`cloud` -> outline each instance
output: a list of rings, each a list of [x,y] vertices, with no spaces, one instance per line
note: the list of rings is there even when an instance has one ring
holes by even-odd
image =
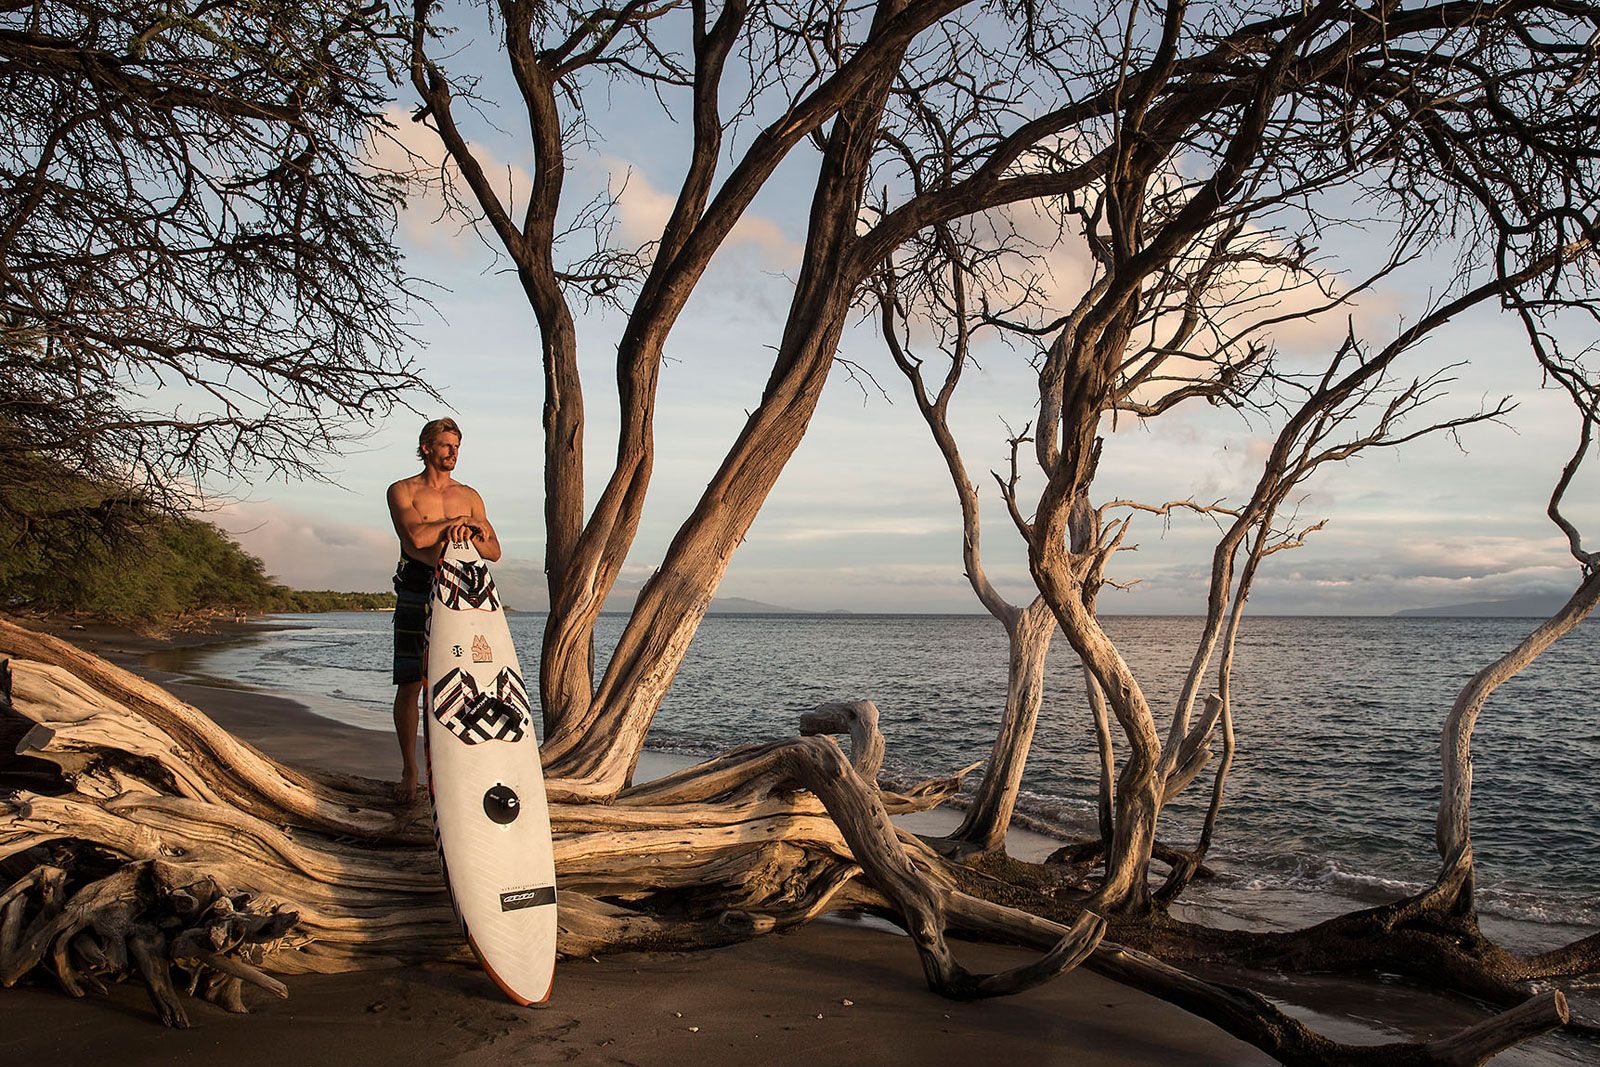
[[[1252,610],[1259,612],[1321,612],[1387,613],[1402,609],[1489,600],[1539,593],[1571,591],[1577,573],[1559,538],[1422,536],[1416,527],[1403,534],[1386,522],[1382,538],[1354,533],[1345,525],[1345,537],[1329,541],[1333,533],[1285,556],[1277,556],[1264,567],[1251,598]],[[1148,585],[1170,596],[1187,597],[1198,606],[1210,575],[1201,567],[1189,562],[1158,567],[1144,575]]]
[[[498,592],[505,606],[520,611],[548,611],[548,590],[542,566],[537,563],[507,559],[495,565],[494,576]]]
[[[1390,564],[1391,573],[1448,582],[1467,580],[1483,580],[1496,577],[1524,575],[1530,572],[1562,567],[1571,562],[1564,542],[1558,538],[1542,540],[1502,536],[1446,537],[1434,542],[1417,542],[1408,540],[1386,547],[1386,559]]]
[[[832,515],[825,526],[798,519],[781,519],[763,524],[759,535],[761,539],[779,542],[799,543],[877,537],[923,537],[959,530],[959,524],[946,519],[876,517],[868,515]]]
[[[407,177],[406,204],[399,217],[401,238],[417,249],[449,252],[460,257],[483,245],[472,229],[480,215],[476,200],[463,182],[459,169],[432,128],[413,120],[406,108],[390,107],[384,116],[389,125],[388,135],[374,140],[365,159],[373,168]],[[532,183],[531,173],[523,166],[507,162],[479,142],[469,141],[469,147],[514,219],[520,219],[525,210]]]
[[[271,503],[246,502],[227,505],[207,517],[236,539],[245,550],[262,559],[269,574],[294,588],[348,591],[384,591],[390,589],[393,570],[400,554],[394,531],[381,527],[331,521]]]
[[[609,188],[617,203],[617,217],[622,237],[636,245],[659,239],[676,202],[675,195],[659,189],[636,167],[624,161],[609,159]],[[724,247],[743,245],[755,248],[763,254],[769,266],[779,269],[794,267],[800,263],[803,253],[801,245],[788,237],[775,221],[747,210],[735,224],[727,237]]]

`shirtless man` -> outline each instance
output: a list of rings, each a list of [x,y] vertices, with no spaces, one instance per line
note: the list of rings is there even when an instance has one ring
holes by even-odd
[[[471,538],[483,559],[493,562],[501,558],[501,548],[478,491],[453,479],[461,438],[459,427],[451,418],[428,421],[419,435],[418,455],[425,466],[420,473],[392,484],[387,491],[388,508],[401,545],[401,559],[394,578],[396,596],[393,680],[397,687],[393,715],[402,755],[402,774],[396,789],[396,799],[406,804],[415,800],[418,781],[416,750],[420,697],[424,681],[423,649],[432,572],[449,541]]]

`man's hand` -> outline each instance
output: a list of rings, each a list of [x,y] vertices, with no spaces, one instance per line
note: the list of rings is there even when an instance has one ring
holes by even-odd
[[[471,540],[481,540],[484,536],[484,531],[481,523],[469,516],[459,516],[449,520],[452,524],[445,529],[444,536],[444,542],[465,542]]]

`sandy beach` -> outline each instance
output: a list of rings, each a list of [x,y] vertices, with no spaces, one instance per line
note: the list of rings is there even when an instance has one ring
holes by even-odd
[[[15,989],[1,993],[7,1018],[29,1020],[0,1036],[0,1062],[61,1064],[207,1062],[247,1065],[413,1062],[475,1064],[777,1064],[810,1067],[833,1063],[932,1064],[1016,1058],[1019,1062],[1093,1064],[1252,1064],[1273,1062],[1182,1011],[1082,972],[1024,996],[977,1004],[954,1004],[929,994],[908,943],[884,932],[831,922],[734,947],[697,954],[640,953],[560,963],[553,1003],[543,1010],[519,1009],[502,1001],[480,973],[468,967],[429,966],[354,975],[294,977],[288,1001],[252,1000],[256,1013],[234,1017],[205,1004],[194,1004],[190,1031],[165,1031],[151,1019],[142,990],[122,985],[109,997],[72,1001],[50,988]],[[987,946],[963,946],[972,965],[999,969],[1013,964],[1025,954]]]
[[[634,953],[560,963],[553,1003],[540,1011],[507,1005],[475,967],[440,965],[289,979],[290,997],[282,1002],[252,991],[253,1015],[233,1016],[200,1001],[192,1002],[193,1029],[169,1032],[156,1023],[141,988],[123,985],[107,996],[75,1001],[43,983],[0,992],[6,1019],[27,1021],[0,1031],[0,1063],[193,1062],[283,1065],[370,1062],[673,1064],[937,1064],[984,1058],[1048,1064],[1253,1064],[1273,1061],[1193,1015],[1082,970],[1018,997],[973,1004],[952,1003],[929,993],[910,943],[876,923],[831,919],[791,933],[703,953]],[[247,637],[260,626],[248,623],[164,639],[143,638],[110,628],[58,629],[63,636],[158,681],[233,732],[283,761],[390,779],[397,762],[392,735],[324,719],[293,700],[253,691],[187,682],[161,667],[164,650]],[[1477,1018],[1469,1008],[1423,997],[1399,1010],[1418,1031],[1440,1032]],[[1032,957],[1020,949],[962,943],[958,950],[969,967],[997,971]],[[1333,1037],[1382,1041],[1373,1030],[1317,1012],[1295,1009]],[[1342,1002],[1340,1014],[1369,1015],[1380,994],[1328,986],[1319,992]],[[1506,1056],[1505,1062],[1570,1062],[1525,1058],[1533,1047]],[[1264,990],[1294,1002],[1294,986]]]

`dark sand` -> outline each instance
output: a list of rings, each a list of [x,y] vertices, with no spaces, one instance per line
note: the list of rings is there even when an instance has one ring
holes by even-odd
[[[256,1014],[234,1017],[201,1002],[191,1005],[192,1030],[168,1032],[152,1021],[142,991],[124,984],[107,997],[74,1002],[45,987],[0,992],[7,1024],[0,1039],[0,1063],[52,1064],[201,1062],[247,1065],[438,1063],[484,1064],[781,1064],[808,1067],[855,1062],[928,1065],[960,1062],[1211,1065],[1273,1062],[1179,1010],[1081,972],[1023,996],[978,1004],[952,1004],[930,994],[906,939],[865,928],[828,923],[714,952],[630,954],[560,963],[551,1007],[522,1010],[502,1001],[480,972],[464,966],[428,966],[355,975],[291,977],[288,1001],[252,999]],[[1007,967],[1028,954],[986,946],[962,946],[970,966]]]
[[[123,984],[106,996],[73,1001],[46,984],[0,992],[0,1064],[44,1065],[182,1063],[290,1065],[371,1063],[724,1065],[939,1064],[1263,1064],[1271,1059],[1180,1009],[1081,970],[1017,997],[972,1004],[951,1003],[929,993],[910,942],[876,923],[834,920],[725,949],[698,953],[634,953],[559,963],[553,1001],[546,1009],[520,1009],[503,1001],[476,967],[439,964],[342,975],[289,977],[285,1002],[252,990],[253,1015],[233,1016],[201,1001],[189,1001],[193,1029],[169,1032],[155,1022],[141,987]],[[210,635],[185,634],[154,640],[107,628],[55,629],[76,643],[152,678],[276,758],[377,778],[392,779],[399,764],[393,735],[333,722],[286,698],[183,680],[160,667],[162,650],[246,637],[260,626],[226,624]],[[1422,997],[1399,1013],[1412,1028],[1437,1032],[1481,1017],[1462,1006]],[[956,951],[970,969],[999,970],[1033,958],[1030,951],[958,942]],[[1348,1041],[1384,1040],[1359,1024],[1292,1008],[1324,1032]],[[1333,998],[1359,1018],[1385,1002],[1393,1023],[1394,998],[1366,986]],[[1297,1001],[1293,989],[1280,986],[1269,994]],[[1526,1062],[1583,1062],[1538,1055]],[[1520,1062],[1531,1048],[1505,1058]]]

